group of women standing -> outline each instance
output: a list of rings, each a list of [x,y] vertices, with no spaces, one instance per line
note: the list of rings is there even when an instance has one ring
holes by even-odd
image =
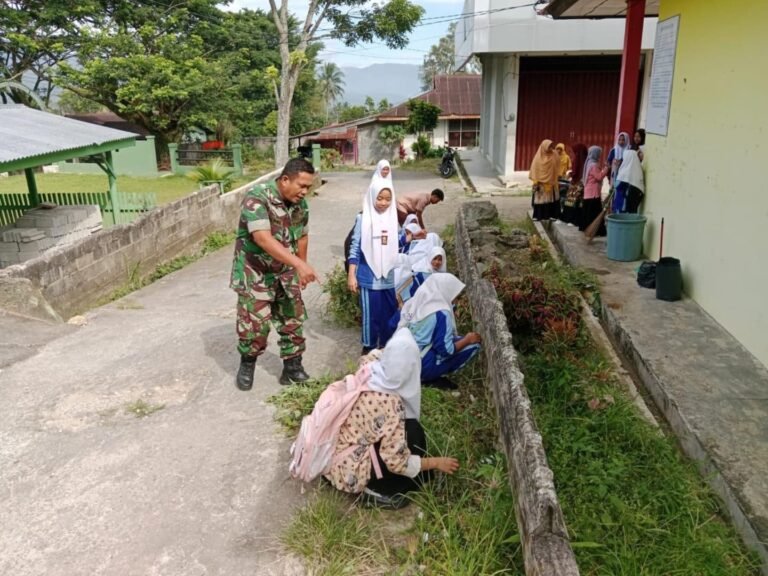
[[[363,314],[361,366],[353,378],[367,385],[367,390],[361,393],[339,431],[332,466],[324,477],[338,490],[360,495],[367,504],[396,509],[408,502],[402,495],[418,487],[435,470],[453,474],[459,463],[454,457],[426,457],[426,437],[419,422],[421,386],[454,387],[445,376],[463,367],[480,351],[480,337],[476,332],[459,336],[453,310],[455,301],[465,285],[447,270],[447,260],[439,235],[427,232],[412,218],[407,218],[399,230],[391,168],[387,161],[380,161],[363,198],[362,211],[355,219],[348,260],[348,288],[359,295]]]
[[[631,142],[629,134],[623,132],[618,135],[615,145],[609,153],[606,164],[602,163],[603,149],[598,146],[592,146],[588,149],[581,142],[573,146],[574,160],[569,156],[563,143],[556,146],[553,141],[547,139],[542,142],[532,162],[529,177],[533,183],[532,200],[534,220],[560,219],[571,225],[577,225],[583,232],[603,211],[602,190],[604,178],[608,177],[612,189],[611,211],[617,213],[623,212],[636,213],[643,199],[645,190],[642,164],[645,139],[645,130],[637,129]],[[605,235],[605,229],[603,225],[597,235]],[[564,194],[560,196],[561,183]]]

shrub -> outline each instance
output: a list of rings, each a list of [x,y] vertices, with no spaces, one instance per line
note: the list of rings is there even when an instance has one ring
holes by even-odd
[[[222,159],[217,158],[204,165],[198,166],[188,174],[188,177],[202,186],[217,183],[220,185],[220,191],[223,193],[231,190],[234,179],[234,172],[226,165]]]
[[[422,159],[426,157],[431,149],[431,143],[428,137],[424,135],[419,135],[416,141],[412,143],[411,147],[418,159]]]
[[[548,330],[559,330],[559,323],[566,323],[561,330],[573,328],[578,333],[581,327],[580,307],[577,296],[560,288],[548,288],[542,279],[532,275],[528,275],[520,279],[512,279],[505,276],[498,265],[493,265],[486,273],[486,278],[493,284],[504,307],[504,311],[511,331],[518,334],[539,335]]]
[[[342,157],[340,153],[335,149],[331,148],[322,148],[320,152],[321,160],[321,170],[330,170],[342,163]]]
[[[326,311],[329,316],[337,323],[342,326],[358,326],[361,324],[362,316],[358,295],[351,293],[347,286],[347,274],[343,265],[338,264],[334,269],[326,278],[323,284],[323,292],[329,295]]]

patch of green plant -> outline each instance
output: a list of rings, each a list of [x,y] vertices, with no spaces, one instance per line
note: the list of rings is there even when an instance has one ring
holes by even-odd
[[[438,475],[421,490],[408,495],[414,501],[409,509],[395,512],[379,512],[356,507],[353,498],[324,485],[315,492],[307,505],[295,516],[283,539],[287,547],[303,556],[312,565],[314,574],[450,574],[460,575],[523,574],[523,567],[511,491],[508,483],[505,457],[495,449],[498,432],[494,410],[484,383],[484,365],[476,360],[455,377],[460,390],[453,393],[427,388],[422,393],[422,422],[428,437],[429,455],[449,455],[459,458],[461,468],[451,477]],[[318,396],[334,377],[328,376],[307,386],[290,386],[269,400],[277,406],[276,419],[288,430],[295,433],[303,416],[311,411]],[[466,301],[458,303],[457,317],[465,318]]]
[[[207,235],[205,239],[204,239],[201,251],[201,255],[205,255],[228,246],[233,243],[236,237],[236,233],[230,232],[215,231]]]
[[[151,404],[141,399],[140,399],[125,406],[126,413],[132,414],[137,418],[143,418],[151,415],[156,412],[165,408],[165,404]]]
[[[723,520],[718,501],[702,480],[692,463],[681,455],[673,439],[663,435],[642,417],[615,378],[612,367],[585,329],[572,323],[572,306],[548,308],[552,314],[543,330],[512,330],[538,427],[543,440],[572,542],[592,544],[574,547],[582,575],[631,576],[660,574],[730,576],[758,574],[759,561],[744,549],[734,529]],[[529,258],[526,271],[538,275],[540,289],[530,291],[534,300],[549,290],[564,294],[566,300],[598,284],[593,275],[575,268],[548,266]],[[516,327],[514,290],[502,290],[500,294],[511,325]],[[541,312],[533,305],[533,314]],[[539,305],[548,306],[545,298]]]
[[[340,326],[359,326],[362,318],[362,313],[358,295],[351,292],[347,286],[347,274],[342,264],[337,264],[331,273],[327,275],[323,283],[322,289],[328,296],[328,300],[326,306],[326,313],[334,322]]]
[[[388,546],[383,545],[383,530],[388,521],[387,514],[377,510],[363,509],[355,506],[354,499],[327,486],[321,486],[311,497],[307,505],[300,510],[281,537],[285,546],[305,559],[314,576],[332,576],[368,574],[389,574],[392,560]]]
[[[275,419],[279,422],[286,432],[290,434],[297,434],[302,418],[310,413],[323,390],[332,382],[341,378],[328,375],[299,385],[287,386],[277,394],[268,398],[268,402],[276,407]]]
[[[188,173],[187,177],[196,182],[202,187],[207,185],[217,183],[220,187],[221,193],[227,192],[231,190],[235,179],[234,171],[220,158],[215,158],[206,164],[198,166]]]

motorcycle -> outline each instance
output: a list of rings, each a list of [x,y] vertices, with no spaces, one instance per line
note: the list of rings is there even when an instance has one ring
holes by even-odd
[[[454,175],[456,170],[454,162],[455,151],[449,146],[446,146],[442,157],[441,162],[439,169],[439,174],[444,178],[449,178]]]

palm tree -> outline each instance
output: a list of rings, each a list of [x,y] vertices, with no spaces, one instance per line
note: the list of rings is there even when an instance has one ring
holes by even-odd
[[[321,94],[326,106],[326,122],[328,121],[329,111],[334,103],[344,94],[344,89],[345,83],[343,74],[337,65],[331,62],[326,62],[319,68],[317,78]]]

